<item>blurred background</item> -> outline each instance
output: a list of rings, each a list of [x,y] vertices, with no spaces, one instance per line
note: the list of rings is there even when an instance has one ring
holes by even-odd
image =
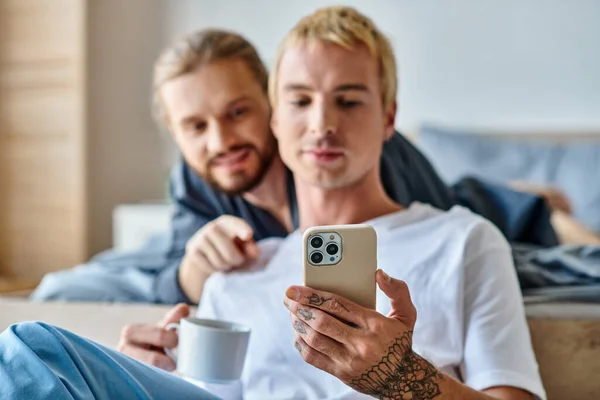
[[[139,208],[122,205],[167,201],[167,182],[170,167],[177,155],[166,132],[161,132],[150,116],[152,65],[161,48],[177,36],[197,28],[213,26],[234,29],[250,39],[270,66],[281,37],[300,17],[323,5],[341,3],[332,1],[218,0],[0,0],[0,275],[36,281],[46,272],[71,267],[116,244],[115,237],[124,234],[113,226],[115,209],[127,214]],[[398,129],[410,134],[426,123],[475,132],[526,132],[530,135],[555,135],[566,141],[569,135],[600,138],[600,1],[591,0],[512,0],[476,1],[357,0],[344,2],[369,15],[391,39],[399,62],[400,81]],[[600,170],[584,170],[591,178]],[[169,219],[159,210],[161,223]],[[148,214],[139,214],[142,224]]]

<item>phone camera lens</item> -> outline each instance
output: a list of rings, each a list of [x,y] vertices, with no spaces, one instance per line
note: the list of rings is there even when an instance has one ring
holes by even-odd
[[[339,249],[337,244],[331,243],[327,245],[326,250],[329,255],[335,255],[338,251]]]
[[[323,258],[323,254],[321,252],[315,251],[317,252],[313,252],[310,256],[310,259],[313,264],[318,264],[322,262]]]
[[[310,243],[313,248],[320,248],[323,244],[323,239],[319,236],[315,236],[311,238]]]

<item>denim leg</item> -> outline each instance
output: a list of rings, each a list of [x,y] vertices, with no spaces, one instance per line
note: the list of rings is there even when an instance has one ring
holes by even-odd
[[[170,399],[216,400],[216,396],[186,381],[166,372],[142,363],[118,352],[83,338],[65,330],[42,323],[28,322],[11,326],[0,335],[0,399],[7,399]]]

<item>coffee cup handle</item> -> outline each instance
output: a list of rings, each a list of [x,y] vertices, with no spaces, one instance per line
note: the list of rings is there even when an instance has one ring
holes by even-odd
[[[167,356],[172,359],[176,364],[177,362],[177,354],[176,349],[170,349],[165,347],[164,350]],[[169,330],[175,330],[179,337],[179,330],[180,326],[179,323],[169,323],[164,329],[168,331]]]

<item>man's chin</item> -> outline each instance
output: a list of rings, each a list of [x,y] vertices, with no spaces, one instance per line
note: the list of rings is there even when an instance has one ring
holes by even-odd
[[[255,177],[252,180],[252,177],[237,177],[233,179],[213,179],[209,181],[212,186],[219,191],[231,196],[236,196],[241,195],[246,192],[250,191],[256,187],[259,183],[259,179]]]
[[[221,170],[209,168],[208,174],[205,178],[210,185],[216,189],[230,196],[240,195],[253,190],[262,182],[274,157],[267,158],[255,157],[257,161],[250,159],[246,167],[235,172],[228,172]]]
[[[305,183],[312,187],[324,190],[335,190],[344,188],[350,185],[347,178],[338,174],[320,173],[307,177],[307,179],[302,179]]]

